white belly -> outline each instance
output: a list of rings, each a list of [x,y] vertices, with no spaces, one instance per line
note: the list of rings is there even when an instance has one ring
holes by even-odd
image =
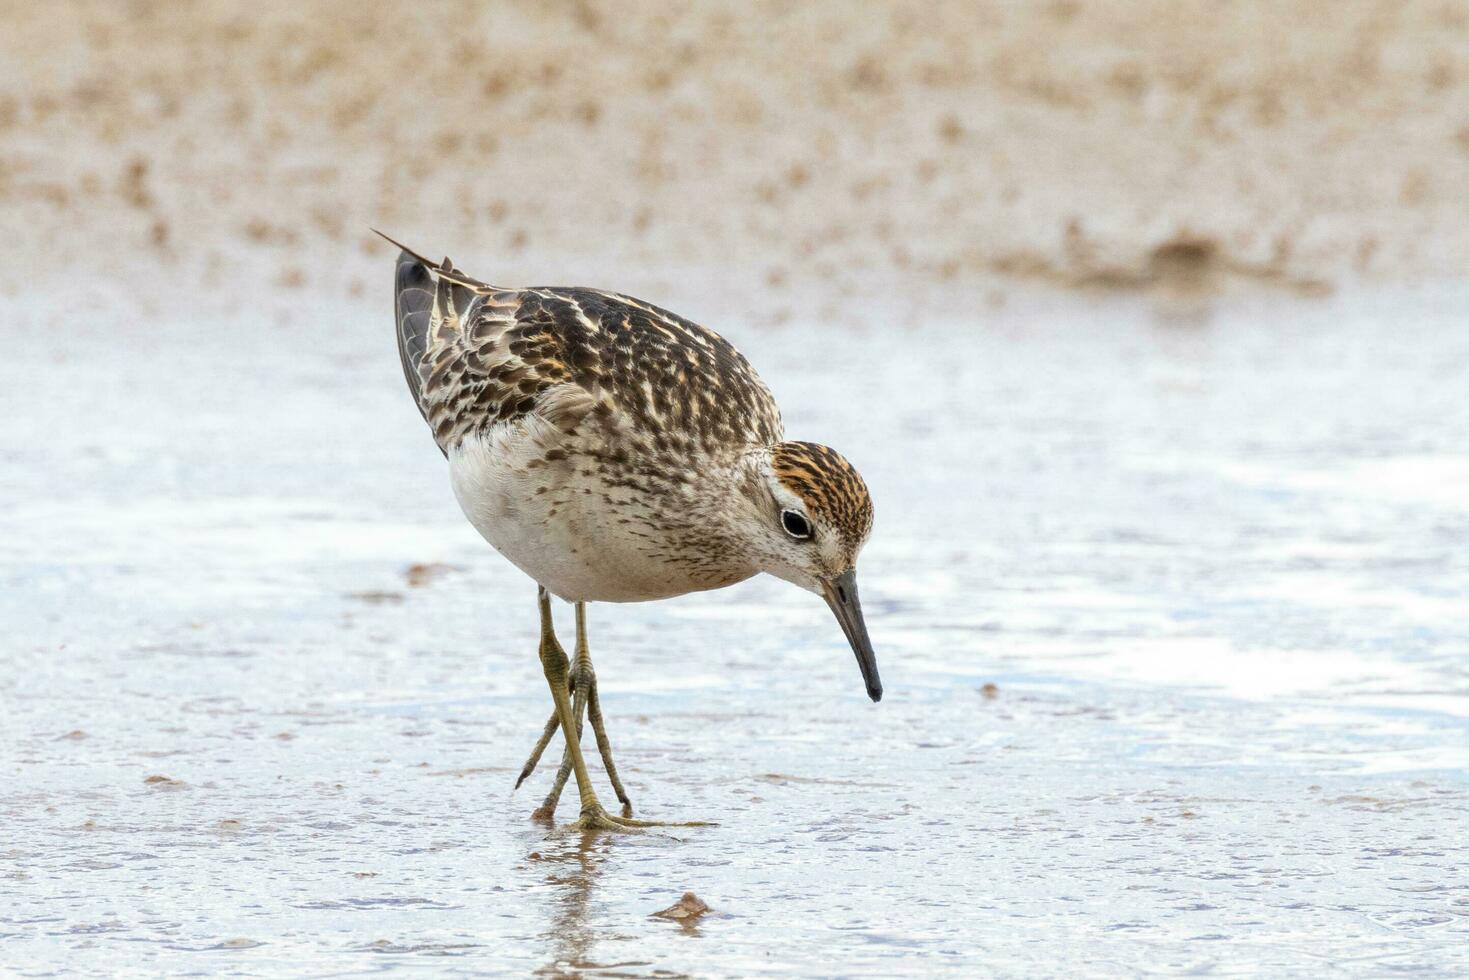
[[[647,514],[646,503],[634,499],[615,508],[606,501],[610,491],[595,477],[579,475],[575,459],[544,463],[545,445],[520,426],[497,426],[486,436],[472,436],[449,452],[450,477],[455,494],[468,520],[495,549],[550,592],[568,601],[647,601],[730,584],[752,575],[754,569],[695,578],[684,568],[650,556],[649,523],[621,524],[618,519]],[[619,502],[628,501],[626,490],[610,493]]]

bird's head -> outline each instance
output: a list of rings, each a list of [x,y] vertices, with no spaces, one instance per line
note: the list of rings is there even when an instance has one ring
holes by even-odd
[[[856,561],[873,525],[873,505],[865,483],[854,467],[833,449],[809,442],[783,442],[760,454],[742,490],[753,509],[747,516],[747,535],[760,569],[822,596],[835,614],[858,660],[870,699],[880,701],[882,688],[859,601],[856,580]]]

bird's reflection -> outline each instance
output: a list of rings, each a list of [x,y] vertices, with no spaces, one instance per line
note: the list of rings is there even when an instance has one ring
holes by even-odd
[[[550,926],[545,935],[551,946],[552,962],[537,972],[541,976],[579,976],[583,971],[599,967],[590,958],[597,938],[591,925],[588,910],[593,890],[605,855],[602,850],[609,845],[594,832],[547,840],[540,854],[549,872],[546,880],[557,887],[552,909],[553,914]]]
[[[594,948],[601,937],[593,924],[590,909],[594,891],[604,862],[622,837],[603,833],[590,832],[550,838],[540,849],[541,860],[548,871],[546,880],[557,888],[552,907],[553,917],[545,934],[552,954],[551,963],[537,971],[539,976],[562,977],[583,976],[587,973],[647,966],[645,962],[602,963],[594,960]]]

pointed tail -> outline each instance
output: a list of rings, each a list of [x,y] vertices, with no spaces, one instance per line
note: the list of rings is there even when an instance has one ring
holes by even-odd
[[[428,421],[427,405],[423,396],[424,374],[421,369],[430,349],[454,342],[462,324],[461,318],[476,295],[489,291],[491,287],[456,270],[447,257],[440,263],[434,263],[374,228],[375,233],[400,249],[396,265],[395,288],[395,317],[398,348],[405,379],[421,414]]]

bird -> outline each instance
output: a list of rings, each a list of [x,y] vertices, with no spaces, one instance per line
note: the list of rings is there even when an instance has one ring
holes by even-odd
[[[581,802],[574,829],[603,832],[704,824],[636,819],[613,760],[587,637],[586,604],[652,601],[729,586],[766,572],[824,598],[856,657],[868,697],[876,703],[884,693],[858,593],[855,563],[872,530],[874,509],[866,484],[851,462],[824,444],[787,440],[776,399],[743,354],[719,334],[657,306],[623,294],[583,287],[498,287],[467,276],[447,258],[436,263],[377,232],[398,250],[395,280],[396,341],[407,386],[448,465],[450,485],[467,520],[491,546],[536,583],[540,626],[539,656],[554,707],[515,785],[528,779],[558,730],[564,737],[563,759],[550,793],[533,815],[551,823],[566,779],[574,774]],[[580,743],[586,718],[622,813],[609,813],[594,790]],[[575,605],[575,651],[569,659],[554,632],[551,596]]]

